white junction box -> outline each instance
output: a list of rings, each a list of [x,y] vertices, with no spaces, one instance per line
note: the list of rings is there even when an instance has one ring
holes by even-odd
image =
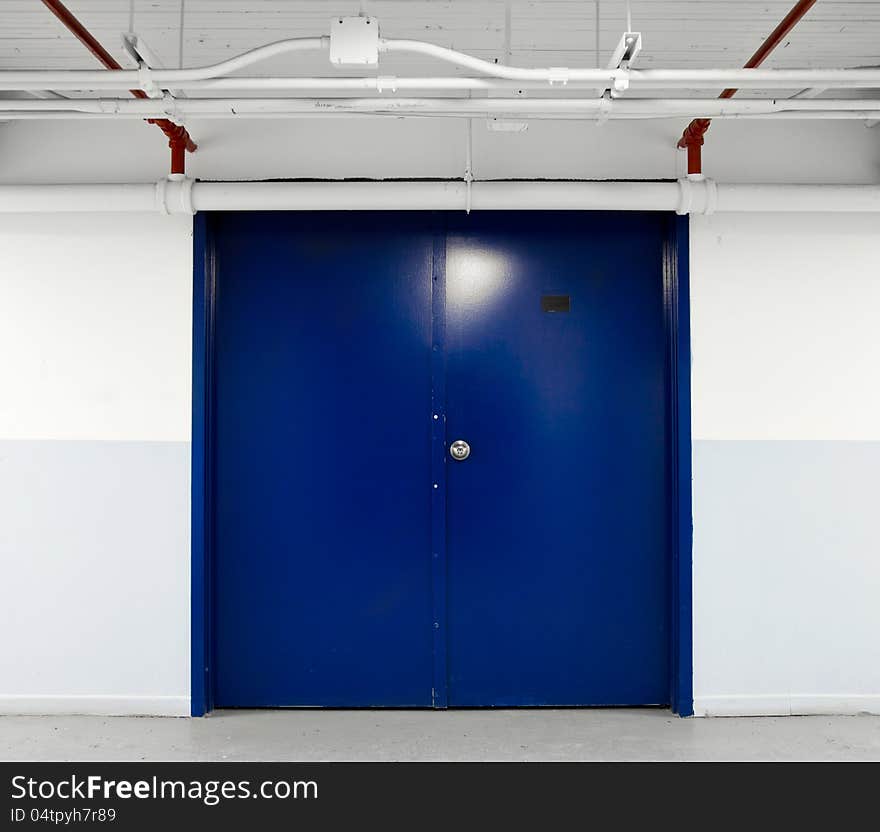
[[[370,65],[374,66],[378,64],[378,50],[379,26],[376,17],[337,17],[332,20],[330,32],[330,62],[337,65]]]

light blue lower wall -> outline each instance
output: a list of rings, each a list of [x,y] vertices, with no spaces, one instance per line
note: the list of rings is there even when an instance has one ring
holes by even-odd
[[[792,713],[880,711],[880,441],[732,441],[696,440],[693,447],[694,507],[694,610],[695,708],[698,713]]]
[[[3,600],[0,610],[0,712],[189,713],[190,444],[180,442],[0,441],[0,558],[3,568]],[[695,706],[697,713],[880,712],[880,442],[720,441],[697,440],[694,444],[694,624]]]
[[[0,554],[3,566],[3,601],[0,610],[0,712],[189,713],[190,442],[50,441],[0,441]]]

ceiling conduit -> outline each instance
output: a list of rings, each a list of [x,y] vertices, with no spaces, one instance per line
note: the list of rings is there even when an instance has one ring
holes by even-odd
[[[745,64],[743,69],[754,69],[761,65],[766,58],[781,42],[812,7],[817,0],[799,0],[795,5]],[[697,118],[692,121],[684,131],[677,144],[679,148],[687,150],[687,175],[702,175],[702,147],[705,135],[711,123],[710,118]],[[718,98],[725,99],[731,98],[737,93],[737,88],[727,88],[722,91]]]
[[[730,98],[741,89],[880,89],[880,69],[765,70],[757,68],[814,4],[815,0],[798,2],[742,69],[650,70],[551,67],[529,68],[495,64],[436,44],[380,38],[378,25],[371,26],[370,41],[360,47],[369,60],[355,60],[378,68],[375,77],[246,77],[231,75],[269,58],[327,50],[333,60],[333,36],[296,38],[270,43],[214,65],[174,70],[154,69],[138,57],[138,69],[124,69],[58,0],[41,0],[105,67],[103,71],[0,71],[0,90],[37,91],[38,99],[0,99],[0,119],[136,118],[154,123],[166,133],[172,152],[172,174],[183,178],[185,153],[197,149],[182,123],[187,118],[254,118],[400,116],[478,117],[515,115],[521,118],[596,119],[694,118],[679,140],[679,147],[688,148],[688,176],[701,176],[701,146],[711,118],[836,119],[880,120],[880,106],[875,99],[815,99],[804,95],[781,99]],[[398,77],[378,75],[380,53],[413,53],[476,73],[477,77]],[[177,89],[217,92],[221,90],[310,90],[336,93],[351,90],[376,92],[373,97],[233,98],[174,97]],[[726,87],[716,99],[633,97],[632,93],[714,87]],[[557,97],[555,93],[595,87],[629,90],[626,99]],[[128,90],[136,99],[61,97],[46,90]],[[452,91],[486,90],[490,97],[398,97],[398,91],[415,89]],[[552,97],[519,97],[530,89],[545,89]],[[491,90],[520,92],[517,96],[492,97]]]
[[[122,66],[81,23],[60,0],[42,0],[43,3],[58,19],[89,51],[107,70],[123,70]],[[185,152],[195,152],[197,146],[184,126],[178,125],[167,119],[157,118],[148,118],[148,123],[157,125],[167,137],[171,155],[171,175],[185,175]],[[132,96],[144,100],[149,96],[141,89],[130,89]]]
[[[0,116],[4,119],[34,119],[157,118],[165,114],[177,118],[216,119],[354,116],[365,115],[439,117],[518,116],[532,118],[570,119],[635,119],[701,117],[725,118],[822,119],[842,118],[866,120],[880,117],[880,99],[743,99],[732,101],[714,99],[604,98],[526,99],[496,98],[338,98],[195,98],[177,99],[169,97],[161,99],[135,100],[103,99],[13,99],[0,101]]]
[[[495,77],[399,77],[395,76],[329,77],[270,77],[228,76],[229,65],[248,66],[268,56],[262,47],[216,65],[184,70],[142,68],[137,70],[0,70],[0,90],[34,91],[57,90],[123,90],[146,85],[153,89],[218,90],[311,90],[332,91],[369,90],[395,93],[399,90],[497,90],[501,91],[593,89],[600,85],[626,87],[629,91],[646,92],[661,90],[735,86],[739,89],[787,89],[804,87],[834,89],[880,88],[880,69],[685,69],[557,69],[556,77],[569,77],[566,83],[551,83],[548,69],[545,77],[534,80],[513,80]],[[280,42],[271,46],[285,46],[275,54],[306,51],[325,38],[308,38]]]
[[[159,212],[165,214],[191,214],[201,211],[260,211],[393,210],[409,211],[498,210],[512,211],[529,210],[673,211],[681,215],[755,211],[880,213],[880,185],[742,184],[715,183],[712,179],[682,179],[675,181],[474,181],[469,185],[461,180],[357,181],[205,182],[182,178],[151,183],[52,185],[0,185],[0,213]]]

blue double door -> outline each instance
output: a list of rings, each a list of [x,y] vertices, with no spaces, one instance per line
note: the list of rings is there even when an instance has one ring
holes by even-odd
[[[401,706],[660,705],[669,702],[669,566],[666,343],[663,272],[666,218],[646,214],[532,213],[449,215],[401,213],[218,214],[211,218],[215,261],[212,447],[213,678],[215,706]],[[457,440],[467,444],[458,457],[449,453]]]

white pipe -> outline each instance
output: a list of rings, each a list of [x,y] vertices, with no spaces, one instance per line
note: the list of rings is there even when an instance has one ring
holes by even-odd
[[[466,113],[399,113],[316,112],[312,113],[250,113],[245,115],[226,113],[199,115],[199,119],[209,120],[238,119],[258,120],[301,119],[336,119],[443,118],[468,119],[476,116]],[[753,115],[724,115],[725,120],[818,121],[861,121],[868,127],[880,121],[880,108],[869,111],[788,112]],[[5,121],[51,121],[90,120],[105,121],[122,118],[133,120],[135,116],[120,116],[110,113],[97,114],[75,113],[21,113],[4,114],[0,111],[0,125]],[[504,119],[559,121],[602,122],[607,119],[601,115],[592,116],[573,114],[522,113],[512,114],[499,113],[492,117]],[[617,121],[657,120],[676,117],[665,115],[617,115],[606,118]]]
[[[149,76],[153,83],[163,88],[224,90],[235,89],[312,89],[345,91],[355,89],[512,89],[547,89],[547,82],[513,82],[500,79],[459,77],[401,78],[393,76],[355,77],[215,77],[185,81],[173,77],[180,70],[153,70]],[[136,70],[61,70],[37,70],[17,71],[0,71],[0,90],[24,91],[33,89],[112,90],[126,90],[142,87],[142,78]],[[610,74],[602,70],[602,78],[591,84],[582,84],[592,88],[602,81],[613,81],[605,76]],[[721,83],[701,85],[711,87],[721,87]],[[749,85],[741,83],[740,88],[748,89]],[[862,82],[860,87],[871,87]],[[857,86],[847,82],[844,86]],[[791,83],[788,87],[799,86]]]
[[[329,36],[288,39],[261,46],[219,63],[202,67],[156,72],[156,77],[171,72],[180,81],[194,81],[228,75],[260,62],[286,54],[297,52],[328,49],[330,44]]]
[[[379,119],[398,118],[455,118],[468,119],[476,117],[473,113],[403,112],[361,112],[339,111],[291,112],[287,113],[271,112],[224,112],[199,114],[196,118],[205,120],[230,119],[266,120],[291,119],[331,119],[372,118]],[[880,102],[877,109],[867,110],[775,112],[771,113],[741,114],[729,113],[715,117],[727,120],[798,120],[802,121],[831,120],[863,121],[867,127],[880,120]],[[606,120],[622,121],[682,118],[673,114],[634,114],[522,113],[494,113],[493,117],[526,120],[581,121],[595,121],[600,123]],[[0,123],[6,121],[101,120],[136,120],[143,117],[133,114],[64,112],[24,112],[4,113],[0,110]],[[166,116],[171,121],[182,121],[181,116]]]
[[[158,211],[175,214],[214,211],[286,210],[291,211],[359,210],[466,210],[469,191],[464,181],[312,182],[197,182],[181,179],[150,184],[64,185],[0,185],[0,213],[55,212],[139,212]],[[692,213],[775,211],[798,212],[880,212],[880,185],[719,185],[709,179],[658,182],[546,181],[480,181],[471,183],[470,210],[632,210]]]
[[[392,76],[379,76],[368,78],[305,78],[286,77],[246,78],[226,77],[225,67],[240,60],[235,58],[213,67],[179,70],[0,70],[0,90],[125,90],[139,88],[192,89],[316,89],[344,91],[354,89],[524,89],[547,88],[549,84],[606,89],[617,85],[635,90],[706,89],[733,87],[740,89],[798,89],[812,87],[851,89],[880,89],[880,69],[815,69],[807,70],[761,69],[640,70],[626,69],[520,69],[488,64],[507,74],[482,78],[399,78]]]
[[[403,52],[420,54],[491,77],[520,81],[543,81],[562,84],[572,81],[595,82],[610,74],[612,82],[618,80],[630,83],[650,80],[658,84],[684,83],[688,86],[712,86],[719,82],[742,89],[760,79],[767,81],[780,81],[784,79],[791,85],[793,79],[803,77],[803,70],[756,69],[718,70],[605,70],[558,67],[544,68],[523,68],[494,63],[434,44],[412,40],[379,39],[379,52]],[[870,85],[878,80],[878,70],[826,70],[828,79],[836,77],[841,81],[845,78],[856,79],[855,73]],[[804,86],[819,86],[819,84],[808,84]]]
[[[14,117],[20,113],[63,113],[71,118],[98,115],[138,118],[169,118],[173,120],[261,115],[286,116],[335,114],[428,115],[469,116],[503,114],[530,117],[635,118],[771,116],[782,112],[823,116],[828,113],[848,113],[854,118],[875,117],[880,110],[880,100],[842,99],[646,99],[568,98],[564,99],[452,98],[313,98],[166,99],[16,99],[0,100],[0,117]]]
[[[58,84],[58,88],[78,89],[95,88],[143,88],[145,79],[151,85],[173,86],[178,87],[188,82],[218,78],[246,68],[256,63],[289,53],[327,49],[330,41],[328,36],[317,37],[288,39],[264,45],[219,63],[202,67],[174,70],[142,68],[134,70],[78,70],[57,72],[49,70],[0,72],[0,89],[25,89],[33,79],[59,77],[51,86]],[[102,87],[105,83],[113,86]]]
[[[493,78],[453,77],[402,77],[392,76],[346,77],[257,77],[235,76],[176,82],[165,77],[171,70],[153,70],[152,80],[163,88],[174,88],[190,92],[203,91],[256,90],[312,90],[330,92],[369,90],[392,92],[399,90],[496,90],[507,91],[547,89],[549,83],[542,81],[513,81]],[[49,85],[56,89],[68,89],[79,90],[94,89],[123,91],[140,86],[141,79],[134,70],[110,71],[37,71],[0,71],[0,90],[28,91]],[[568,84],[569,89],[593,89],[595,84],[575,81]],[[770,88],[763,84],[762,89]]]
[[[195,210],[231,210],[222,206],[234,204],[242,211],[261,210],[456,210],[465,208],[466,190],[464,181],[443,181],[331,182],[266,182],[248,183],[248,187],[240,188],[239,183],[197,182],[193,192],[193,206]]]
[[[550,86],[547,80],[515,80],[495,78],[451,77],[408,77],[384,76],[360,77],[213,77],[182,81],[173,76],[191,70],[149,70],[145,76],[136,70],[29,70],[25,71],[0,71],[0,91],[65,90],[125,90],[143,87],[143,81],[148,78],[156,87],[189,91],[272,90],[314,90],[325,91],[379,90],[387,92],[401,90],[546,90]],[[731,84],[741,90],[794,89],[809,84],[821,85],[826,89],[880,89],[880,71],[850,69],[830,70],[584,70],[586,80],[568,79],[565,89],[610,88],[617,81],[632,90],[643,91],[678,89],[719,89]]]
[[[434,44],[414,40],[390,39],[380,38],[379,45],[379,52],[399,52],[420,54],[491,77],[520,81],[540,81],[562,83],[572,80],[590,81],[599,80],[601,76],[613,76],[615,70],[548,68],[521,68],[494,63]]]
[[[641,86],[647,89],[735,87],[741,89],[836,87],[847,88],[880,88],[880,69],[816,69],[812,70],[752,69],[650,70],[551,67],[547,68],[523,68],[494,63],[434,44],[412,40],[379,39],[379,50],[383,52],[415,53],[479,73],[483,78],[360,79],[356,78],[261,78],[239,79],[228,76],[266,60],[287,54],[327,49],[331,45],[329,36],[285,39],[264,45],[217,64],[187,69],[161,69],[61,71],[48,70],[0,71],[0,90],[97,89],[186,89],[188,84],[211,82],[214,89],[363,89],[385,88],[430,89],[503,89],[502,81],[530,84],[580,84],[600,88]]]
[[[305,90],[329,92],[374,91],[392,93],[404,90],[430,91],[434,90],[448,92],[473,90],[514,92],[532,90],[546,91],[549,87],[546,82],[515,81],[492,78],[456,77],[406,77],[388,76],[354,77],[247,77],[237,76],[184,83],[184,87],[188,93],[209,91],[214,92],[236,90],[268,91],[273,90]],[[582,82],[570,82],[566,89],[594,89],[593,85]]]

